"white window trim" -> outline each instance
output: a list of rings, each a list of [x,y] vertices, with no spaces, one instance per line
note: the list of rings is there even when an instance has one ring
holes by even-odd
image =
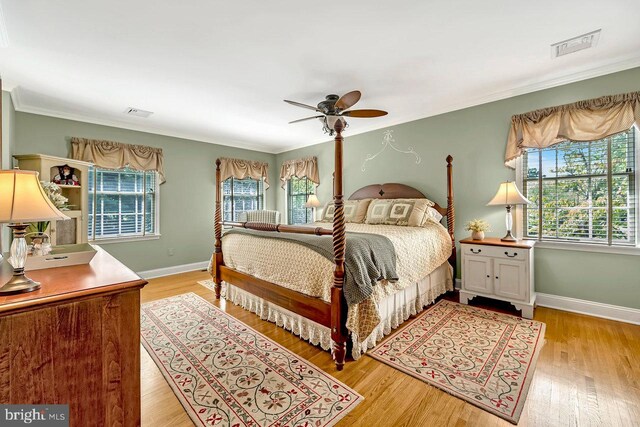
[[[160,190],[159,177],[157,172],[153,172],[156,174],[155,185],[155,191],[156,197],[154,198],[155,210],[155,216],[154,220],[155,222],[154,228],[155,232],[148,234],[144,232],[144,223],[143,226],[143,234],[141,235],[120,236],[114,237],[107,237],[88,239],[89,243],[100,244],[122,243],[160,239],[161,235],[160,228]],[[94,197],[95,195],[95,181],[94,183]],[[94,180],[97,175],[94,171]],[[96,205],[94,200],[94,210]],[[95,220],[95,211],[94,213],[94,222]],[[94,164],[93,168],[97,168]]]
[[[118,243],[137,242],[142,241],[153,240],[157,240],[161,238],[161,234],[146,234],[148,235],[140,236],[114,237],[107,237],[95,240],[91,240],[90,243],[94,243],[100,245]]]
[[[286,181],[284,189],[284,225],[290,225],[288,221],[289,214],[288,209],[288,205],[289,185],[290,179]],[[312,208],[312,216],[313,222],[318,222],[317,215],[318,208]],[[315,194],[317,195],[317,184],[312,182],[312,186]]]
[[[220,191],[221,197],[221,211],[222,221],[224,221],[224,197],[225,199],[224,190],[224,182],[225,181],[221,182],[218,191]],[[265,182],[265,178],[263,176],[262,179],[262,184],[263,188],[262,197],[262,210],[266,210],[266,190],[267,190],[264,186]]]
[[[640,156],[640,131],[637,125],[634,125],[635,131],[635,154],[636,170],[635,177],[636,199],[636,216],[635,220],[636,230],[636,245],[622,246],[624,245],[614,245],[610,246],[605,244],[578,242],[563,241],[543,240],[531,238],[524,238],[524,219],[522,206],[516,206],[515,219],[515,237],[536,241],[535,248],[600,253],[607,253],[629,255],[640,255]],[[523,176],[522,169],[523,155],[516,159],[515,165],[516,169],[516,182],[519,188],[523,189]]]

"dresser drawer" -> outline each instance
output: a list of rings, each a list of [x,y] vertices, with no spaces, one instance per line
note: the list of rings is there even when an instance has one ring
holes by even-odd
[[[520,248],[509,248],[496,246],[484,245],[463,244],[462,247],[463,255],[484,256],[502,259],[521,260],[525,260],[527,255],[528,249]]]

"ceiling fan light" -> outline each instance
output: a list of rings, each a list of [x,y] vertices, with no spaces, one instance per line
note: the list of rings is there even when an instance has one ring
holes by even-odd
[[[343,124],[346,124],[346,122],[343,117],[339,116],[326,116],[326,122],[329,128],[333,129],[334,128],[337,121],[342,121]]]

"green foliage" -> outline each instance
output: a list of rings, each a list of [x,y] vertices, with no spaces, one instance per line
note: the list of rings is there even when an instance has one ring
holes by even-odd
[[[533,203],[525,208],[527,235],[537,237],[539,233],[539,203],[542,198],[542,236],[553,238],[608,241],[609,196],[611,197],[612,215],[612,241],[617,242],[630,242],[635,238],[633,229],[630,225],[635,215],[634,199],[635,185],[634,131],[632,129],[602,140],[587,142],[564,142],[543,150],[528,150],[524,158],[525,182],[525,195]],[[611,173],[608,172],[609,164],[608,154],[610,149],[611,155]],[[540,156],[542,156],[542,170],[540,170]],[[609,181],[611,185],[611,195],[609,195]]]
[[[315,194],[315,188],[312,181],[308,180],[305,176],[304,178],[292,177],[288,182],[287,186],[288,190],[288,224],[304,224],[310,222],[312,222],[313,210],[305,207],[309,194]]]

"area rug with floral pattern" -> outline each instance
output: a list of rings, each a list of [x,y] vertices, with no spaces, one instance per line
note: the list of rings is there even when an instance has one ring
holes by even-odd
[[[494,312],[448,301],[441,300],[377,346],[368,354],[372,357],[509,421],[516,424],[522,411],[540,350],[544,342],[545,323]]]
[[[141,324],[142,343],[157,365],[184,408],[196,425],[243,426],[332,426],[356,406],[363,398],[356,392],[308,362],[224,312],[193,292],[147,303],[142,305]]]

